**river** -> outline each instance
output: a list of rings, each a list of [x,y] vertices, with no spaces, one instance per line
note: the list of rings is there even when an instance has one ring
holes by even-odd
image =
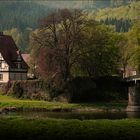
[[[68,120],[70,119],[87,120],[91,120],[104,119],[108,119],[112,120],[121,119],[132,118],[130,119],[136,118],[140,118],[140,112],[46,112],[40,111],[42,112],[30,111],[25,111],[23,112],[10,112],[6,114],[1,114],[0,116],[2,117],[7,116],[5,117],[10,116],[8,117],[12,116],[16,116],[28,118],[35,118],[52,119],[64,119]]]

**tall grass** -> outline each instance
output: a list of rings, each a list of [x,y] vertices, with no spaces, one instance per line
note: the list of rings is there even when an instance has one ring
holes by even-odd
[[[139,119],[135,120],[131,120],[127,119],[123,120],[113,120],[115,121],[109,120],[99,120],[101,121],[95,120],[89,121],[69,120],[70,121],[65,120],[39,119],[28,119],[17,117],[10,117],[8,118],[0,118],[0,138],[3,139],[19,139],[17,140],[24,139],[28,140],[37,139],[35,140],[50,139],[72,140],[76,139],[97,140],[99,139],[104,140],[139,140],[140,138],[140,121]]]

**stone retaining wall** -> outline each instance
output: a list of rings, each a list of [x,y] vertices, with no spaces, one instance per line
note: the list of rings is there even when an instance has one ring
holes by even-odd
[[[0,84],[0,91],[2,94],[6,94],[8,95],[12,94],[17,97],[22,98],[32,99],[49,100],[48,97],[49,99],[47,92],[46,86],[44,82],[43,81],[35,80],[25,80],[23,81],[13,81],[9,82],[6,84]]]

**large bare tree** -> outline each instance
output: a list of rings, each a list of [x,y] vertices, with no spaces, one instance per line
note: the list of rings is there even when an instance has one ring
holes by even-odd
[[[85,26],[82,13],[78,10],[72,10],[64,9],[53,13],[50,15],[40,20],[40,24],[41,26],[36,33],[32,34],[31,42],[34,43],[31,45],[37,45],[39,53],[37,53],[38,55],[38,67],[41,74],[46,78],[53,78],[57,76],[61,76],[61,78],[65,81],[69,80],[71,77],[71,72],[73,65],[77,63],[79,59],[83,52],[84,32],[85,32],[84,28]]]

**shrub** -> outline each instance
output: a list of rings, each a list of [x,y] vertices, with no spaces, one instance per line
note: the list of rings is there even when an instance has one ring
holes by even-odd
[[[107,76],[105,77],[94,78],[84,77],[79,77],[75,78],[69,83],[68,84],[68,91],[71,96],[71,101],[74,102],[83,102],[100,101],[107,101],[116,100],[127,99],[127,92],[126,87],[123,81],[118,77]]]
[[[19,98],[22,97],[22,96],[24,92],[22,87],[19,82],[15,82],[13,85],[13,95]]]

